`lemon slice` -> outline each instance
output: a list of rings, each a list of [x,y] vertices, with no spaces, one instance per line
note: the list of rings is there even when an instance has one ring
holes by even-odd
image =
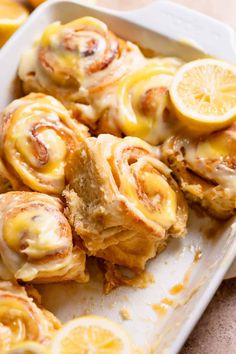
[[[28,10],[24,7],[18,3],[15,2],[11,0],[0,0],[0,47],[4,45],[4,44],[9,38],[23,23],[26,19],[28,15]]]
[[[124,330],[117,324],[103,317],[91,316],[84,316],[68,322],[58,331],[52,343],[52,354],[85,354],[89,353],[104,354],[132,354],[132,345],[128,336]]]
[[[49,352],[47,348],[42,345],[35,342],[29,341],[25,341],[14,346],[12,349],[8,351],[8,354],[49,354]]]
[[[236,66],[230,64],[223,61],[209,58],[193,61],[186,64],[181,67],[173,79],[170,90],[171,101],[178,117],[190,128],[208,132],[220,129],[230,124],[236,117]]]

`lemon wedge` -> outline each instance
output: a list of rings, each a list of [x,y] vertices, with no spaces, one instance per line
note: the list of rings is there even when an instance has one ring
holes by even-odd
[[[182,66],[176,74],[172,82],[170,89],[170,95],[173,106],[178,117],[181,120],[190,128],[204,132],[209,132],[220,129],[227,126],[236,119],[236,66],[230,64],[223,61],[209,58],[210,59],[202,59],[190,62]]]
[[[9,38],[23,23],[26,19],[28,15],[28,10],[24,7],[18,3],[15,2],[11,0],[0,0],[0,47],[2,47]]]
[[[105,318],[96,316],[84,316],[67,322],[57,333],[52,343],[52,354],[77,354],[79,353],[83,354],[87,353],[106,354],[132,354],[132,345],[128,336],[124,330],[117,324]]]
[[[12,349],[8,351],[8,354],[49,354],[49,352],[47,348],[42,345],[35,342],[29,341],[25,341],[14,346]]]

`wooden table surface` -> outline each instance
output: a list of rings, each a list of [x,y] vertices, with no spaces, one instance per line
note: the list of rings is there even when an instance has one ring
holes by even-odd
[[[224,280],[208,307],[183,348],[180,354],[236,354],[236,279]],[[202,12],[216,18],[229,24],[236,30],[236,0],[174,0],[176,2]],[[118,9],[130,9],[142,6],[153,0],[97,0],[97,3],[101,5]],[[22,3],[26,3],[26,0],[16,0]]]

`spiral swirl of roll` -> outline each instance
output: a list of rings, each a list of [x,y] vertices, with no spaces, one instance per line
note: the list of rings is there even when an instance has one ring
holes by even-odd
[[[83,137],[87,135],[87,128],[70,117],[69,113],[60,102],[50,96],[32,93],[9,104],[0,116],[0,156],[1,160],[0,169],[0,173],[6,182],[6,188],[3,182],[4,192],[10,189],[17,190],[26,188],[45,193],[53,194],[57,194],[61,193],[65,186],[64,168],[69,154],[77,148],[78,143]]]
[[[83,17],[71,22],[63,25],[58,22],[48,26],[35,46],[23,56],[19,70],[19,75],[23,82],[24,88],[26,92],[35,91],[39,91],[51,94],[59,99],[69,108],[73,111],[74,115],[80,120],[91,126],[98,117],[91,104],[90,93],[99,92],[109,85],[112,85],[126,73],[138,66],[143,62],[144,58],[137,46],[119,38],[109,30],[106,24],[99,20],[92,17]]]
[[[105,133],[97,138],[88,138],[81,144],[80,148],[73,156],[66,169],[69,187],[64,193],[67,202],[69,218],[77,233],[82,239],[89,254],[95,255],[117,264],[123,265],[133,268],[143,269],[148,259],[154,257],[158,250],[164,249],[168,235],[181,236],[185,233],[187,214],[187,207],[182,195],[171,175],[170,169],[159,160],[158,150],[140,139],[131,137],[121,139]]]
[[[58,198],[35,192],[10,192],[0,195],[0,252],[1,260],[0,277],[4,279],[13,279],[25,282],[44,283],[72,280],[83,282],[88,280],[85,270],[85,254],[79,245],[73,244],[71,227],[63,213],[64,208],[63,204]]]
[[[17,285],[14,285],[9,282],[0,282],[0,352],[5,353],[19,343],[26,341],[31,341],[43,344],[48,345],[56,330],[60,328],[60,323],[53,315],[37,305],[27,293],[24,288]]]
[[[176,177],[181,188],[190,202],[199,204],[211,215],[220,219],[226,219],[235,214],[236,208],[236,123],[221,131],[213,133],[207,136],[199,138],[191,138],[179,135],[172,137],[165,142],[162,147],[162,158],[165,163],[169,165]]]
[[[182,62],[173,58],[160,59],[156,58],[147,61],[145,66],[124,76],[119,82],[116,89],[113,94],[113,99],[108,100],[105,96],[104,102],[103,115],[98,124],[98,133],[111,133],[118,136],[126,135],[139,137],[151,144],[156,145],[162,142],[176,131],[179,125],[178,121],[172,113],[171,104],[169,94],[169,88],[174,75]]]

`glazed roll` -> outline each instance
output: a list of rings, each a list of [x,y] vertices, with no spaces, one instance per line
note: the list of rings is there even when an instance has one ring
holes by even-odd
[[[21,61],[19,71],[19,75],[22,81],[25,92],[38,91],[51,94],[61,100],[67,107],[71,109],[76,117],[92,127],[97,118],[97,113],[93,108],[90,98],[90,93],[99,92],[108,86],[112,85],[126,73],[138,67],[144,60],[144,58],[137,46],[129,42],[124,41],[111,32],[105,24],[99,20],[91,17],[83,17],[67,24],[63,25],[58,22],[51,24],[46,28],[39,41],[36,42],[33,48],[24,54]]]
[[[111,133],[117,136],[135,136],[141,138],[147,142],[154,145],[161,143],[176,132],[179,127],[179,122],[172,112],[169,94],[169,88],[175,73],[182,63],[181,61],[174,58],[169,58],[161,59],[155,58],[147,61],[145,66],[123,77],[119,82],[115,90],[109,94],[97,100],[103,112],[98,123],[97,133]]]
[[[29,296],[24,288],[9,282],[0,282],[0,352],[5,353],[15,345],[24,341],[33,341],[47,345],[50,341],[56,330],[60,328],[60,322],[50,313],[39,306],[34,302],[32,297]]]
[[[69,113],[61,103],[52,97],[41,94],[32,93],[9,104],[0,116],[0,155],[1,161],[0,166],[1,184],[0,191],[3,192],[13,189],[30,189],[44,193],[57,194],[61,193],[65,186],[64,168],[69,154],[75,150],[80,140],[87,135],[87,128],[70,117]]]
[[[177,237],[183,236],[186,230],[187,206],[182,194],[172,177],[169,168],[160,162],[157,149],[137,138],[128,137],[121,139],[105,133],[97,138],[87,138],[70,160],[66,170],[69,186],[64,193],[67,204],[67,215],[76,232],[82,239],[88,254],[97,256],[116,264],[123,265],[133,269],[143,269],[147,260],[153,257],[165,247],[167,239],[171,235]]]
[[[35,192],[23,192],[18,191],[5,193],[0,196],[0,252],[1,260],[0,277],[5,280],[12,279],[20,280],[24,282],[43,283],[56,282],[70,280],[75,280],[79,282],[84,282],[89,279],[85,271],[85,253],[81,248],[79,244],[73,244],[71,227],[63,213],[64,206],[58,198]]]
[[[236,206],[236,162],[235,158],[236,154],[236,124],[233,125],[224,130],[210,134],[209,136],[200,138],[188,138],[180,136],[176,136],[171,138],[164,143],[162,147],[162,159],[172,170],[181,188],[190,202],[199,204],[211,215],[220,219],[226,219],[235,214]]]

